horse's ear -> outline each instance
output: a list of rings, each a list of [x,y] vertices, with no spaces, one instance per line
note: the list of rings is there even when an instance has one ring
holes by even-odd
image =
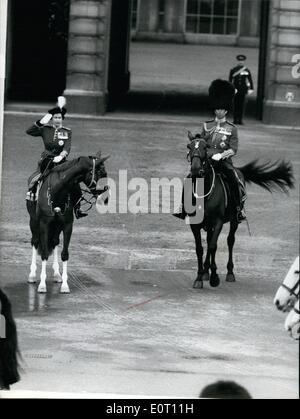
[[[188,132],[188,137],[191,142],[192,140],[193,142],[194,138],[193,134],[189,131]]]
[[[109,157],[110,159],[110,155],[104,157],[99,159],[99,162],[96,163],[100,164],[98,163],[104,163]]]

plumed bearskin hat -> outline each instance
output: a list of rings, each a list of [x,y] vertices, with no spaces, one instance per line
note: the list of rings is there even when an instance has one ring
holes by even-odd
[[[213,110],[217,109],[221,109],[230,110],[233,100],[235,93],[235,89],[233,85],[229,82],[225,80],[217,79],[212,82],[209,88],[209,96],[210,104]]]
[[[51,109],[47,112],[50,113],[52,115],[57,114],[61,114],[63,119],[64,119],[65,115],[67,111],[65,107],[59,108],[61,107],[56,107]]]

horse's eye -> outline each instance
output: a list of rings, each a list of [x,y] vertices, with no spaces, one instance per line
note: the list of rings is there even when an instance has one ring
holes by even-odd
[[[191,150],[192,147],[191,144],[187,144],[187,148]]]

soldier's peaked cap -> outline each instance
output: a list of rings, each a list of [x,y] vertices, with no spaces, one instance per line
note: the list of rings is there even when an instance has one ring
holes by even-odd
[[[224,109],[229,110],[232,104],[233,99],[235,94],[235,89],[233,85],[229,82],[225,80],[217,79],[212,82],[209,88],[209,96],[210,104],[213,109]]]

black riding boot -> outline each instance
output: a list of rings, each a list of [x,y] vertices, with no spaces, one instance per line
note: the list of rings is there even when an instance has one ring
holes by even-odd
[[[238,224],[246,219],[246,215],[241,201],[239,185],[239,181],[235,172],[235,170],[233,166],[230,162],[226,161],[219,161],[220,169],[226,176],[229,182],[230,186],[230,190],[231,194],[237,213],[236,214]]]
[[[73,186],[71,194],[71,200],[74,208],[74,212],[76,219],[82,218],[87,216],[88,214],[81,211],[80,207],[80,203],[82,196],[82,194],[80,186],[77,184]]]
[[[188,214],[186,212],[184,206],[184,190],[185,186],[184,184],[182,192],[181,203],[179,208],[177,212],[172,214],[174,216],[180,219],[184,220]],[[191,178],[191,177],[190,173],[187,177],[187,178]]]
[[[238,223],[240,223],[246,219],[246,215],[244,210],[243,205],[241,201],[238,180],[234,174],[234,182],[232,181],[230,187],[231,185],[231,190],[234,203],[237,213],[237,219]]]

